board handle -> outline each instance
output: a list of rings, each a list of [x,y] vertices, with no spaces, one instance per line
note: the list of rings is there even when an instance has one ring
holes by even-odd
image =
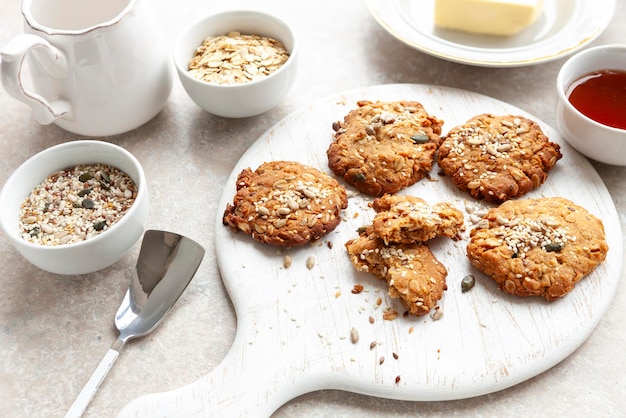
[[[232,347],[223,360],[209,374],[193,383],[171,391],[146,395],[138,398],[128,404],[120,411],[118,418],[166,416],[171,417],[188,417],[199,416],[222,417],[268,417],[288,401],[302,394],[321,389],[318,385],[320,381],[315,375],[305,371],[302,362],[301,353],[281,352],[280,344],[272,344],[268,347],[267,341],[251,343],[238,333]]]

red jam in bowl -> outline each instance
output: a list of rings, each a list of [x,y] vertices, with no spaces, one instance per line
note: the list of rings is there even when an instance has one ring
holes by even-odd
[[[602,124],[612,127],[626,130],[626,71],[620,70],[602,70],[585,75],[576,81],[569,87],[568,98],[573,106],[586,116]]]

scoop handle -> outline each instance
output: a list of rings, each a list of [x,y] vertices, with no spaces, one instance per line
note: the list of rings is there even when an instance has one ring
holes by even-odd
[[[97,390],[119,355],[119,351],[115,349],[115,343],[114,347],[109,349],[74,402],[65,415],[65,418],[74,418],[81,417],[94,396]]]

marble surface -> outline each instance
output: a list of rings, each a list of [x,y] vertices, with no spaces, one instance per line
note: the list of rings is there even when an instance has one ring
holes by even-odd
[[[225,181],[242,153],[266,130],[292,112],[315,100],[359,87],[399,82],[443,85],[478,92],[510,103],[554,126],[556,98],[554,86],[556,75],[565,58],[529,67],[500,69],[465,66],[425,55],[394,39],[373,20],[362,1],[321,1],[305,3],[286,0],[263,1],[228,1],[228,7],[250,7],[278,13],[293,22],[301,42],[300,71],[293,90],[281,104],[262,116],[238,120],[223,119],[203,112],[186,95],[177,79],[168,104],[153,120],[132,132],[102,139],[125,147],[138,158],[146,170],[152,203],[148,226],[183,233],[200,242],[208,251],[201,268],[166,322],[149,336],[128,343],[85,414],[94,417],[115,416],[129,401],[146,394],[171,390],[192,383],[212,370],[227,354],[236,332],[236,314],[222,283],[215,259],[214,220],[224,210],[216,205]],[[4,236],[0,239],[0,415],[10,417],[46,417],[63,415],[115,339],[113,317],[127,287],[139,249],[138,245],[120,261],[105,270],[82,276],[58,276],[41,271],[23,260]],[[443,402],[404,402],[330,390],[304,394],[279,408],[273,416],[516,416],[620,416],[626,411],[626,331],[626,282],[622,281],[612,303],[596,330],[571,356],[544,373],[509,389],[475,398]],[[27,157],[50,146],[78,137],[55,126],[39,126],[26,107],[0,89],[0,185]],[[182,2],[151,0],[170,41],[201,13],[225,9],[227,5],[193,0]],[[626,229],[626,168],[591,162],[604,181],[619,212],[622,230]],[[22,30],[19,1],[0,0],[0,46]],[[618,0],[611,25],[591,46],[626,41],[626,1]]]

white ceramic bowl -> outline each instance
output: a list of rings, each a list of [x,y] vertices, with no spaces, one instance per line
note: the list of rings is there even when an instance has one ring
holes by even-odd
[[[15,248],[23,257],[40,269],[59,274],[74,275],[90,273],[112,265],[122,257],[138,240],[143,235],[149,207],[149,196],[145,174],[139,162],[131,153],[120,147],[106,142],[94,140],[77,140],[54,146],[40,152],[25,161],[8,179],[0,192],[0,225],[4,233]],[[128,174],[134,181],[138,189],[135,202],[124,216],[109,229],[98,235],[78,243],[55,246],[46,246],[31,243],[22,238],[18,229],[20,206],[36,186],[54,171],[84,163],[100,163],[114,166]]]
[[[298,44],[292,28],[282,19],[262,12],[249,10],[235,10],[218,13],[204,17],[187,27],[175,43],[174,52],[174,62],[180,80],[186,92],[197,105],[208,112],[222,117],[237,118],[254,116],[266,112],[280,102],[291,89],[296,78],[297,66]],[[200,80],[188,74],[188,65],[196,50],[207,36],[225,35],[232,31],[270,37],[282,42],[290,55],[289,59],[275,72],[261,79],[238,85],[221,85]]]
[[[558,96],[558,101],[556,115],[558,129],[569,144],[586,156],[600,162],[613,165],[626,165],[626,130],[615,128],[599,123],[580,112],[568,100],[568,90],[573,83],[583,76],[596,71],[609,69],[626,71],[626,44],[615,44],[590,48],[576,54],[567,60],[562,67],[557,77],[556,85]]]

